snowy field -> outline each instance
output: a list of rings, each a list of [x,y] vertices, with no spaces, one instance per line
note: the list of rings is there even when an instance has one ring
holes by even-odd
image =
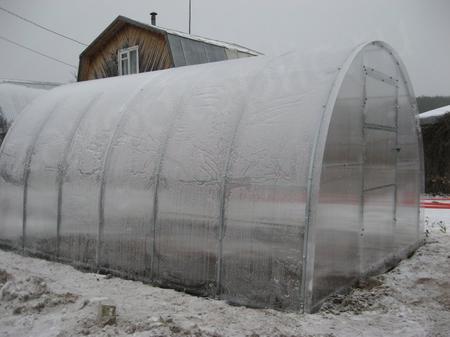
[[[10,252],[0,251],[0,336],[196,336],[252,336],[286,336],[324,337],[383,336],[409,337],[420,336],[450,336],[450,209],[428,209],[425,211],[428,235],[425,245],[418,250],[415,255],[390,272],[372,279],[346,296],[338,296],[330,300],[318,314],[307,315],[229,306],[225,302],[195,297],[170,290],[156,288],[137,282],[77,271],[70,266],[22,256]],[[99,302],[112,303],[117,306],[118,317],[116,324],[103,326],[96,321]]]

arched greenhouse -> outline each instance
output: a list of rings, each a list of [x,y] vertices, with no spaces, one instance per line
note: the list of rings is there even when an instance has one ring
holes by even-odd
[[[22,112],[7,135],[0,152],[0,241],[3,246],[97,270],[101,270],[196,294],[220,298],[237,304],[312,312],[330,295],[352,285],[361,277],[385,270],[412,252],[422,241],[419,201],[423,177],[422,149],[414,94],[403,65],[390,47],[381,42],[370,42],[355,50],[311,55],[305,52],[288,53],[278,57],[255,57],[60,86],[38,98]]]

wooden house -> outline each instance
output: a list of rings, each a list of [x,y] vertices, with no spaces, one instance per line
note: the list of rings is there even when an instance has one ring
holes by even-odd
[[[159,70],[175,67],[205,63],[261,55],[256,51],[234,44],[213,40],[138,22],[123,16],[119,16],[81,53],[78,72],[78,81],[88,80]]]

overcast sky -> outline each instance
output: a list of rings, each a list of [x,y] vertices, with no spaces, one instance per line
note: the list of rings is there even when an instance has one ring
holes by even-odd
[[[417,95],[450,95],[450,0],[241,0],[192,0],[192,33],[198,35],[237,43],[270,55],[279,54],[288,50],[309,48],[317,49],[355,46],[368,40],[379,39],[386,41],[396,49],[407,66]],[[0,0],[0,6],[82,42],[89,43],[118,15],[124,15],[136,20],[149,23],[151,10],[158,12],[157,25],[184,31],[188,30],[188,0]],[[0,40],[0,78],[66,82],[74,78],[75,69],[52,61]],[[0,10],[0,35],[74,65],[78,65],[78,56],[84,47],[44,31]]]

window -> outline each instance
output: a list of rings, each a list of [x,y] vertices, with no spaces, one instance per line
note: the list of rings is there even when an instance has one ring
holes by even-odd
[[[118,50],[118,68],[119,75],[123,75],[134,74],[139,73],[139,65],[138,46],[134,46],[129,48]]]

